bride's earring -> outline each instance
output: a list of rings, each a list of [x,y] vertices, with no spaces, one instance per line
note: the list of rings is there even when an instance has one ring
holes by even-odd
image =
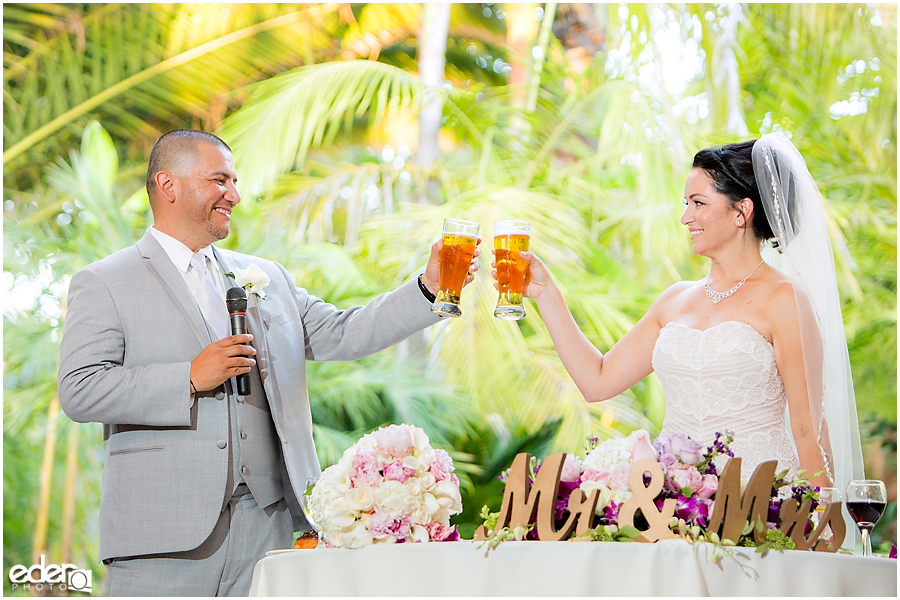
[[[735,225],[739,227],[741,226],[741,222],[740,220],[736,220],[735,223]]]

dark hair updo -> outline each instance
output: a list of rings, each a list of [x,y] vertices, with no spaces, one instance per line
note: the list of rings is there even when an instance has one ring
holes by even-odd
[[[754,172],[752,158],[752,150],[756,139],[738,143],[704,149],[695,154],[692,167],[703,169],[712,179],[717,192],[725,195],[732,207],[740,212],[737,203],[746,198],[750,199],[754,207],[751,224],[754,235],[763,242],[775,237],[764,210]]]

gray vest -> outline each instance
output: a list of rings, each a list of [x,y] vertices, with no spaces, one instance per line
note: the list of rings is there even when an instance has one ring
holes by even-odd
[[[235,389],[233,377],[226,386],[228,402],[231,437],[230,444],[234,485],[226,496],[230,497],[232,491],[240,482],[246,482],[259,506],[264,508],[281,499],[284,495],[281,471],[283,462],[279,441],[257,366],[250,370],[251,394],[247,396],[239,396],[231,391]]]
[[[249,374],[251,383],[251,394],[246,396],[235,394],[236,384],[234,377],[227,380],[224,386],[225,393],[217,393],[215,397],[223,401],[227,399],[230,438],[227,442],[231,466],[224,501],[228,502],[239,483],[246,483],[259,506],[264,508],[284,497],[284,487],[282,482],[283,462],[279,441],[257,365],[253,365]],[[204,317],[204,322],[212,339],[216,338]],[[226,290],[232,283],[226,280]]]

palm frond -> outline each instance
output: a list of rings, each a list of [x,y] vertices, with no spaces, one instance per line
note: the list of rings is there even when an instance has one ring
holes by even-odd
[[[346,130],[352,127],[355,118],[368,113],[370,124],[379,124],[386,112],[409,109],[420,105],[424,88],[418,78],[401,69],[371,61],[352,61],[306,66],[251,86],[249,104],[222,123],[221,134],[233,146],[236,166],[241,173],[249,174],[250,181],[244,184],[244,189],[268,189],[285,173],[302,166],[311,148],[330,143],[342,128]]]
[[[240,5],[223,10],[217,5],[171,5],[122,4],[96,8],[83,18],[83,29],[59,34],[24,57],[5,56],[4,91],[4,169],[8,173],[43,161],[41,154],[48,154],[49,144],[63,144],[87,116],[94,115],[110,121],[126,120],[131,108],[145,118],[169,120],[186,106],[194,106],[196,118],[211,118],[204,106],[213,96],[231,91],[237,85],[269,75],[283,65],[296,65],[295,38],[322,35],[309,21],[335,10],[331,4],[302,10],[278,8],[274,5]],[[262,52],[269,58],[261,64],[254,58]],[[202,94],[194,84],[200,78],[205,82]]]

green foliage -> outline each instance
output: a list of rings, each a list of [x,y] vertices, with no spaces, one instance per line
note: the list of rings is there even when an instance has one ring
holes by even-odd
[[[485,224],[520,214],[532,222],[534,251],[548,263],[587,338],[604,352],[637,322],[660,291],[676,280],[701,277],[705,269],[679,224],[683,181],[693,152],[710,144],[736,141],[727,113],[732,92],[751,136],[781,128],[790,132],[827,200],[860,419],[893,425],[894,437],[864,431],[868,466],[896,463],[896,12],[881,5],[743,4],[734,47],[723,42],[723,20],[737,5],[666,7],[666,23],[693,23],[703,50],[702,70],[680,98],[640,76],[643,69],[664,76],[652,5],[610,5],[603,9],[606,46],[580,70],[555,38],[547,43],[534,110],[523,110],[522,96],[490,62],[524,60],[505,47],[505,22],[482,18],[479,5],[453,5],[445,76],[452,88],[425,91],[418,76],[414,45],[422,13],[416,5],[25,4],[4,6],[4,275],[11,285],[37,285],[40,299],[32,308],[4,313],[4,564],[28,563],[48,408],[54,400],[59,335],[65,316],[65,286],[74,271],[135,241],[151,221],[143,182],[150,146],[162,131],[184,126],[220,131],[234,148],[243,196],[224,246],[278,260],[313,294],[342,307],[365,302],[419,273],[445,216],[467,217]],[[497,504],[503,488],[497,478],[517,453],[575,452],[588,433],[616,436],[642,426],[656,432],[665,412],[661,385],[652,375],[623,395],[601,404],[586,404],[562,367],[535,305],[527,303],[528,318],[513,325],[490,317],[496,295],[487,276],[491,253],[483,246],[481,273],[463,295],[463,319],[447,321],[387,352],[350,364],[310,363],[308,372],[316,445],[324,467],[361,435],[389,422],[413,422],[455,458],[466,510],[455,519],[466,538],[481,520],[474,507]],[[59,420],[52,486],[60,490],[68,433],[81,428],[74,557],[86,566],[95,557],[101,456],[99,427]],[[434,166],[424,170],[400,146],[415,148],[416,111],[428,93],[440,94],[444,104],[442,142],[453,146]],[[691,120],[672,108],[692,95],[709,106],[709,117]],[[51,497],[50,550],[60,551],[61,499],[55,492]],[[737,60],[738,90],[729,92],[723,58],[729,47]],[[895,537],[896,503],[874,532],[886,543]],[[842,116],[830,112],[831,106],[856,98],[867,112]],[[387,144],[404,160],[400,167],[381,154]]]
[[[585,532],[580,538],[575,538],[575,541],[581,541],[581,538],[592,541],[611,542],[634,542],[640,534],[639,530],[631,525],[627,525],[620,528],[615,525],[598,525],[598,526]]]

